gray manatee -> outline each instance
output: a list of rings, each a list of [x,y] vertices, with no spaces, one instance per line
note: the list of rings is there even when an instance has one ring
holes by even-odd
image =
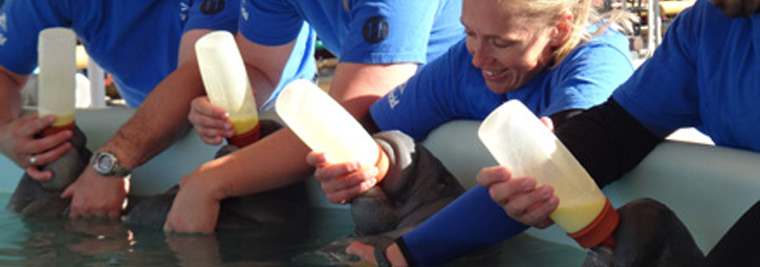
[[[697,246],[691,235],[674,212],[658,201],[647,198],[635,200],[618,209],[620,216],[620,222],[613,234],[616,241],[615,249],[605,246],[598,246],[589,250],[583,266],[587,267],[632,266],[702,266],[705,258],[702,252]]]
[[[73,136],[70,141],[74,149],[69,150],[64,156],[42,168],[44,170],[51,170],[54,174],[53,178],[44,182],[35,181],[25,174],[21,179],[9,202],[8,207],[11,211],[24,214],[31,217],[51,218],[66,216],[71,199],[61,199],[60,195],[66,187],[75,181],[86,167],[92,154],[86,147],[86,137],[82,131],[75,127]],[[232,229],[252,227],[262,224],[286,222],[308,218],[308,197],[305,183],[300,183],[281,189],[242,197],[232,198],[222,201],[218,229]],[[148,197],[130,196],[124,221],[127,225],[153,227],[162,227],[179,187],[175,186],[166,193]],[[281,124],[268,120],[261,120],[262,137],[282,128]],[[229,145],[223,147],[217,152],[216,157],[220,157],[239,149]]]
[[[66,152],[61,158],[42,167],[41,170],[48,170],[53,172],[53,176],[50,180],[41,182],[34,180],[26,174],[22,176],[9,202],[8,207],[11,211],[35,217],[56,217],[64,215],[70,203],[70,199],[61,199],[60,195],[67,186],[72,183],[81,173],[87,165],[92,153],[86,147],[86,138],[84,134],[78,127],[74,127],[72,137],[69,141],[72,145],[72,149]]]
[[[351,211],[355,227],[354,233],[349,237],[334,242],[313,253],[326,257],[337,264],[344,264],[354,259],[345,253],[345,248],[353,241],[359,241],[376,246],[387,246],[396,238],[411,230],[455,199],[465,191],[455,178],[432,153],[421,145],[415,144],[413,139],[399,131],[389,131],[378,133],[373,136],[389,156],[390,168],[385,178],[375,187],[351,201]]]
[[[308,195],[306,184],[302,182],[283,188],[240,197],[234,197],[223,200],[220,204],[220,211],[216,230],[255,228],[263,224],[284,223],[294,221],[304,221],[309,218]],[[123,218],[123,223],[129,226],[148,227],[162,227],[180,186],[176,185],[164,193],[139,200]]]
[[[269,224],[299,221],[304,221],[309,218],[308,194],[305,182],[301,182],[290,186],[265,192],[239,197],[234,197],[223,200],[220,204],[220,212],[217,225],[217,230],[250,228],[259,227],[263,224]],[[123,222],[128,226],[151,227],[162,227],[180,186],[176,185],[164,193],[133,201],[137,204],[132,206],[123,218]],[[261,120],[261,137],[265,136],[282,128],[282,124],[269,120]],[[239,149],[236,145],[226,145],[216,152],[215,158],[222,157]]]

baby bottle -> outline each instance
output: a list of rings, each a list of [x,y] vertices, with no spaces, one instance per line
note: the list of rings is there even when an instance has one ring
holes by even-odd
[[[325,92],[310,81],[301,79],[289,83],[282,91],[276,100],[275,107],[277,114],[298,137],[313,150],[326,153],[326,160],[330,163],[339,163],[353,161],[359,161],[362,167],[377,166],[381,173],[376,177],[383,178],[388,165],[388,159],[386,154],[357,121],[344,108]]]
[[[72,129],[75,124],[75,70],[75,52],[76,38],[73,31],[66,28],[57,27],[43,30],[39,33],[38,52],[38,63],[39,67],[38,84],[38,112],[39,116],[53,115],[57,118],[51,126],[42,131],[42,135],[45,136],[59,132],[66,129]]]
[[[235,133],[233,137],[227,139],[228,143],[241,147],[256,141],[260,138],[260,128],[256,104],[243,61],[232,34],[226,31],[214,31],[203,36],[196,42],[195,49],[200,71],[206,92],[212,104],[227,111]]]
[[[554,188],[555,195],[559,198],[559,206],[549,217],[572,238],[584,248],[594,247],[602,243],[609,246],[615,246],[612,234],[619,220],[618,214],[586,171],[548,128],[518,100],[510,100],[499,107],[488,116],[479,128],[478,134],[480,139],[499,164],[511,169],[513,177],[534,177],[538,185],[549,184]]]

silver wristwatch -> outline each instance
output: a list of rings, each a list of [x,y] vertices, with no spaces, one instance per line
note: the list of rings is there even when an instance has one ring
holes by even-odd
[[[91,160],[91,164],[97,173],[104,176],[117,177],[125,177],[131,174],[131,170],[127,167],[123,166],[116,156],[109,152],[97,152],[92,156]]]

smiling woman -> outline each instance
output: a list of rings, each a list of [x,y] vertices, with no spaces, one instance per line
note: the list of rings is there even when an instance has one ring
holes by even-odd
[[[610,26],[631,16],[622,12],[597,15],[588,0],[463,0],[461,20],[465,27],[466,37],[450,48],[446,54],[429,64],[406,83],[398,87],[376,102],[371,109],[371,119],[381,131],[400,130],[418,141],[422,140],[435,128],[447,122],[458,119],[481,120],[502,103],[515,99],[521,101],[536,115],[551,118],[555,125],[561,125],[570,117],[607,99],[614,88],[627,79],[633,70],[629,57],[629,43],[625,36]],[[416,229],[396,240],[398,244],[376,253],[364,251],[373,248],[361,245],[349,247],[359,255],[384,256],[386,251],[391,264],[440,265],[460,255],[506,239],[522,231],[525,227],[511,220],[488,196],[488,192],[481,187],[475,187]],[[356,189],[354,195],[343,193],[349,188],[360,187],[364,180],[384,179],[360,172],[346,173],[352,163],[328,164],[319,161],[317,155],[311,155],[312,164],[319,167],[315,175],[331,195],[341,194],[340,198],[350,200],[367,189]],[[487,232],[481,229],[501,229],[495,232]],[[351,177],[356,179],[340,179],[336,177]],[[483,217],[472,213],[493,215]],[[468,181],[459,181],[463,184],[473,184]],[[329,188],[340,189],[333,192]]]

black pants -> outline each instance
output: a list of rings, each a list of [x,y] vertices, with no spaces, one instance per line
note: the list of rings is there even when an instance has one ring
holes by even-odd
[[[760,201],[758,201],[734,224],[707,256],[707,266],[760,266]]]

